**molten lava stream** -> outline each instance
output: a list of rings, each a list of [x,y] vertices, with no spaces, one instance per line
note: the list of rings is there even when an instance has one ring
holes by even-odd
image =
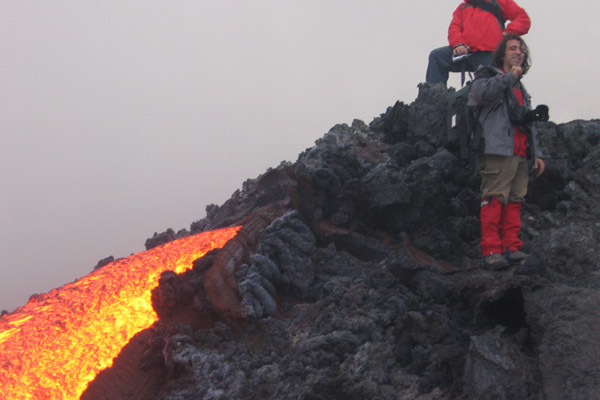
[[[33,298],[25,305],[12,313],[0,318],[0,400],[31,399],[38,400],[45,399],[62,400],[79,398],[88,385],[100,371],[112,365],[113,359],[136,333],[151,326],[158,319],[151,305],[151,290],[156,287],[162,271],[171,270],[181,273],[192,266],[193,261],[215,248],[219,248],[236,235],[240,227],[234,227],[203,233],[174,241],[111,263],[74,282]]]

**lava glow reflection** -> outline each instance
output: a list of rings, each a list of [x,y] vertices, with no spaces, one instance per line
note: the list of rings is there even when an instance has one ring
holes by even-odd
[[[240,227],[207,232],[181,239],[109,264],[78,280],[30,300],[26,305],[0,319],[0,399],[78,399],[88,385],[100,371],[112,365],[112,360],[136,333],[151,326],[157,319],[151,304],[151,291],[157,284],[162,271],[173,270],[180,273],[189,268],[194,260],[202,256],[212,249],[221,247],[236,234]]]

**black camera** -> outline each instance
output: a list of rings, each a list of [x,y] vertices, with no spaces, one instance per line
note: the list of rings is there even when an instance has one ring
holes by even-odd
[[[547,122],[549,119],[549,107],[546,105],[541,104],[543,105],[538,105],[534,110],[530,111],[532,121],[536,121]]]

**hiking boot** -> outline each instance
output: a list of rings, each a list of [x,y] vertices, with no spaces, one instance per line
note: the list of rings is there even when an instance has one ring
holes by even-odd
[[[508,261],[500,254],[495,253],[491,253],[483,259],[485,268],[492,270],[501,270],[507,268],[509,265]]]
[[[512,263],[518,263],[526,259],[526,258],[530,255],[521,251],[517,250],[518,251],[511,251],[509,252],[507,257],[509,262]]]

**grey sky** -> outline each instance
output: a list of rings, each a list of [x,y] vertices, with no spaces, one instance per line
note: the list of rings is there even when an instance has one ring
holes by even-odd
[[[458,0],[407,1],[375,0],[276,0],[241,1],[55,0],[51,2],[0,0],[0,49],[2,53],[0,81],[0,122],[2,127],[0,189],[0,309],[12,309],[25,303],[31,294],[45,292],[87,274],[99,259],[109,256],[122,257],[143,250],[144,239],[170,227],[178,230],[203,217],[206,204],[221,204],[245,181],[286,160],[296,161],[297,155],[337,123],[350,123],[355,118],[369,122],[397,100],[412,102],[424,77],[429,50],[446,44],[447,27]],[[581,0],[550,2],[546,0],[519,0],[532,19],[531,32],[525,37],[532,51],[533,67],[524,80],[536,103],[547,103],[554,122],[598,118],[594,94],[600,91],[598,77],[600,34],[596,26],[599,5]],[[454,75],[449,84],[456,86],[459,79]]]

